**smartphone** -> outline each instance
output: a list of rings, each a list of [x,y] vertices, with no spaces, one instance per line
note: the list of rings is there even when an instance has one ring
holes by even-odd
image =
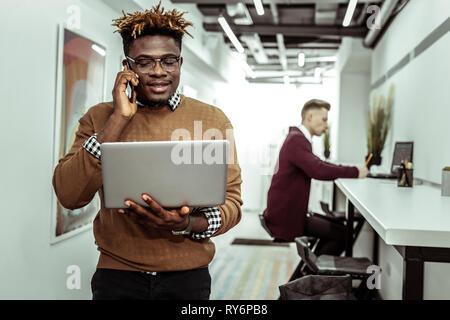
[[[132,82],[128,82],[127,86],[127,90],[128,96],[130,102],[133,102],[134,87],[131,83]],[[129,63],[127,59],[127,65],[129,70],[131,70],[130,64]]]

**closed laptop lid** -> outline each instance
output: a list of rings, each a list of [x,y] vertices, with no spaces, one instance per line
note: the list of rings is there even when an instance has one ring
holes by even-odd
[[[228,158],[229,142],[225,140],[190,140],[186,141],[121,142],[101,144],[101,153],[103,188],[106,208],[125,208],[124,201],[130,199],[143,206],[148,206],[141,198],[143,193],[147,193],[157,202],[164,207],[169,208],[180,207],[184,205],[195,207],[203,207],[216,206],[224,203],[225,199],[228,165]]]

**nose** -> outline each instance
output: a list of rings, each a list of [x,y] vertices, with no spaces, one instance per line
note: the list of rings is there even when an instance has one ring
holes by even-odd
[[[161,61],[156,61],[155,67],[152,70],[149,74],[155,76],[160,77],[166,75],[166,71],[164,69],[161,64]]]

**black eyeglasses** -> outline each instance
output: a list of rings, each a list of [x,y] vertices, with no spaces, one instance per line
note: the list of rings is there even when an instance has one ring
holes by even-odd
[[[156,67],[156,63],[159,62],[161,66],[165,71],[169,72],[173,72],[179,67],[178,63],[181,58],[176,56],[171,56],[160,58],[141,58],[136,60],[126,56],[126,58],[134,63],[138,71],[142,73],[148,73],[152,71]]]

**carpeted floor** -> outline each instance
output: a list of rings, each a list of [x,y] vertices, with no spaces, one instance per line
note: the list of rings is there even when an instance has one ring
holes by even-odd
[[[286,283],[297,265],[299,259],[296,251],[289,247],[265,246],[239,245],[230,245],[225,250],[215,257],[209,267],[212,279],[212,287],[210,299],[215,300],[271,300],[278,299],[279,295],[279,291],[278,286]]]

